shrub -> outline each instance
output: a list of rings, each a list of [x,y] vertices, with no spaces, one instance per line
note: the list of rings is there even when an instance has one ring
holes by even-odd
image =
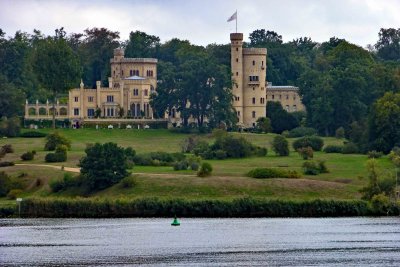
[[[351,142],[346,143],[343,147],[342,152],[344,154],[355,154],[359,152],[358,146],[355,144]]]
[[[382,152],[378,152],[375,150],[371,151],[370,150],[367,154],[368,158],[379,158],[383,156],[383,153]]]
[[[196,147],[199,142],[199,139],[195,136],[189,136],[188,138],[184,139],[184,140],[181,145],[181,151],[184,153],[188,153],[192,152],[195,147]]]
[[[344,146],[338,145],[328,145],[324,147],[323,151],[326,153],[342,153],[343,147]]]
[[[305,160],[307,160],[311,158],[313,158],[313,149],[310,147],[301,147],[303,148],[299,148],[297,151],[301,157]]]
[[[258,157],[262,157],[266,156],[268,152],[267,148],[263,147],[257,147],[255,150],[255,155]]]
[[[173,167],[175,171],[183,170],[187,170],[189,166],[188,162],[185,160],[183,161],[181,161],[174,163]]]
[[[42,138],[47,136],[47,134],[41,132],[35,131],[28,131],[23,133],[22,134],[21,132],[20,137],[27,138]]]
[[[34,153],[31,151],[29,151],[21,155],[21,159],[24,161],[26,161],[33,160],[34,158]]]
[[[308,136],[316,135],[317,133],[317,132],[314,128],[304,127],[298,127],[289,131],[288,136],[288,137],[293,138]]]
[[[293,142],[293,147],[296,151],[300,148],[305,147],[310,147],[315,151],[321,151],[322,148],[324,144],[323,139],[319,137],[315,136],[308,136],[300,138]]]
[[[135,176],[128,176],[126,177],[121,180],[121,184],[123,188],[132,188],[136,186],[137,184],[137,180]]]
[[[381,194],[374,195],[371,200],[371,205],[373,210],[375,214],[380,215],[385,215],[389,212],[390,204],[390,199],[385,194],[381,193]]]
[[[48,153],[45,157],[45,161],[50,163],[51,162],[65,162],[67,160],[67,156],[66,153]]]
[[[278,135],[276,136],[275,136],[272,142],[272,148],[277,155],[282,156],[288,156],[289,154],[289,147],[288,142],[285,137],[281,136],[283,135]]]
[[[213,153],[215,153],[216,160],[217,159],[221,160],[226,159],[227,155],[225,151],[223,150],[217,150]]]
[[[24,192],[20,189],[13,189],[9,191],[7,195],[7,198],[12,200],[18,198],[16,197],[22,196],[20,195]]]
[[[69,150],[71,147],[71,143],[68,139],[57,132],[54,132],[46,136],[46,141],[47,139],[44,149],[47,151],[51,151],[55,150],[58,145],[65,145]]]
[[[0,172],[0,197],[2,197],[6,196],[9,191],[9,189],[11,182],[11,177],[4,172]]]
[[[321,173],[328,173],[329,171],[326,166],[324,161],[317,161],[319,162],[311,161],[307,161],[303,163],[303,173],[307,175],[317,175]]]
[[[252,170],[247,173],[247,176],[254,178],[298,178],[301,176],[295,171],[288,171],[280,169],[272,168],[257,168]]]
[[[339,139],[341,139],[345,137],[345,131],[343,127],[338,127],[340,128],[336,129],[335,133],[335,137]]]
[[[205,153],[208,149],[209,151],[209,144],[207,142],[203,141],[199,141],[196,145],[193,150],[193,153],[197,156],[198,156],[203,153]],[[202,158],[204,158],[203,156]]]
[[[15,165],[14,162],[11,162],[4,161],[0,162],[0,167],[5,167],[14,166]]]
[[[6,144],[2,146],[2,150],[7,154],[8,153],[13,153],[14,151],[14,150],[11,144]]]
[[[213,153],[211,149],[207,149],[207,150],[199,154],[199,156],[203,159],[213,159],[215,154],[216,153]]]
[[[197,176],[202,177],[210,176],[212,172],[213,169],[210,163],[206,162],[205,162],[203,163],[202,164],[200,170],[197,172]]]
[[[199,167],[199,163],[195,162],[192,162],[190,165],[190,169],[194,171],[198,171]]]
[[[319,167],[316,162],[312,161],[308,161],[304,162],[302,166],[303,166],[303,173],[306,175],[318,175],[320,173],[319,168]]]

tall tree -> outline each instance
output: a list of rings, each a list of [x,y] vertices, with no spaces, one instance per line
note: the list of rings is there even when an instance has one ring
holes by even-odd
[[[139,58],[143,58],[156,57],[160,46],[160,38],[153,35],[149,35],[144,32],[139,31],[135,31],[130,33],[129,39],[126,44],[125,53],[126,57]]]
[[[376,42],[375,47],[377,50],[377,55],[381,58],[385,60],[390,60],[399,61],[400,59],[400,28],[398,29],[390,28],[386,29],[382,27],[379,33],[379,39],[377,43]]]
[[[55,103],[60,93],[64,93],[78,83],[79,79],[81,76],[81,69],[78,57],[67,44],[63,28],[56,30],[56,35],[53,37],[48,37],[40,42],[38,44],[34,51],[33,68],[40,84],[51,92],[53,97],[53,110],[52,114],[53,122],[53,128],[55,128]]]

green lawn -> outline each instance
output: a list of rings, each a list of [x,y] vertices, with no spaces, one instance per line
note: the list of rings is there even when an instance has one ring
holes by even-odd
[[[282,168],[301,171],[301,166],[304,162],[296,152],[292,151],[289,157],[278,157],[271,151],[270,144],[274,136],[273,134],[266,134],[234,133],[242,136],[257,145],[269,148],[268,156],[241,159],[209,160],[214,169],[213,176],[206,178],[198,178],[193,171],[173,171],[172,167],[159,167],[137,166],[131,171],[137,176],[137,186],[130,189],[123,189],[119,184],[93,195],[100,197],[155,197],[168,198],[181,197],[193,199],[202,198],[233,198],[247,196],[262,198],[309,199],[317,198],[344,199],[360,198],[359,189],[365,185],[367,181],[358,177],[366,176],[365,165],[367,157],[363,155],[327,154],[323,152],[314,152],[314,160],[324,160],[330,172],[316,176],[304,176],[300,179],[255,179],[244,176],[249,170],[259,167],[269,167]],[[60,132],[72,141],[72,149],[68,153],[68,161],[62,164],[52,164],[70,167],[76,167],[81,157],[85,155],[84,150],[87,143],[102,142],[114,142],[123,147],[131,146],[139,153],[155,151],[180,152],[181,142],[190,135],[171,132],[167,130],[129,130],[61,129]],[[15,166],[0,169],[15,177],[22,176],[21,180],[26,187],[23,196],[61,196],[71,197],[75,196],[77,192],[71,191],[55,195],[49,191],[48,182],[52,179],[60,179],[65,171],[35,166]],[[23,163],[44,164],[44,156],[48,153],[43,150],[45,138],[11,138],[9,139],[0,139],[0,145],[8,143],[13,145],[15,153],[7,154],[3,161],[14,161],[21,164],[20,155],[29,150],[36,150],[38,154],[33,161]],[[380,167],[390,172],[394,167],[386,156],[378,160]],[[324,138],[325,144],[340,144],[344,141],[334,138]],[[212,143],[213,138],[207,134],[199,137]],[[13,203],[3,198],[0,202],[3,205]],[[291,144],[296,139],[288,139]],[[40,131],[50,132],[50,129]]]

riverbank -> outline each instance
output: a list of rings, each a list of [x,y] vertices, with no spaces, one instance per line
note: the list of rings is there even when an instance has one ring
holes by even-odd
[[[396,216],[400,215],[400,209],[399,205],[392,205],[385,208],[381,208],[371,205],[367,202],[360,200],[353,200],[349,201],[339,200],[326,200],[298,201],[276,200],[265,200],[250,198],[241,198],[230,200],[195,200],[173,199],[165,200],[157,198],[129,199],[116,199],[112,200],[104,199],[67,199],[45,198],[32,198],[24,200],[21,204],[21,217],[70,218],[68,217],[84,218],[137,217],[172,217],[176,215],[180,217],[340,217],[389,215]],[[2,207],[3,216],[18,216],[18,209],[10,207],[7,211]],[[13,211],[12,215],[5,213]]]

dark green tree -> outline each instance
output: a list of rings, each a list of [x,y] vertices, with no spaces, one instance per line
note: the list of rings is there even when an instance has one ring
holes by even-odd
[[[280,102],[278,102],[268,101],[267,104],[266,109],[267,117],[271,120],[271,124],[273,132],[275,133],[279,133],[279,134],[286,130],[290,130],[294,128],[299,126],[295,117],[290,114],[290,113],[283,109]]]
[[[272,148],[277,155],[282,156],[288,156],[289,154],[289,145],[287,139],[281,135],[276,135],[278,136],[275,136],[272,142]]]
[[[90,145],[85,150],[86,156],[81,159],[79,165],[81,168],[81,173],[84,177],[84,183],[88,186],[90,190],[101,190],[117,183],[128,175],[127,168],[126,155],[125,150],[114,143],[109,143],[101,144],[97,143],[94,145]]]
[[[160,48],[160,38],[153,35],[149,35],[144,32],[139,31],[135,31],[130,33],[129,39],[126,44],[125,53],[126,57],[139,58],[144,58],[157,57],[159,46]]]
[[[390,28],[386,29],[382,27],[379,33],[379,39],[377,43],[375,45],[376,50],[377,48],[377,56],[383,59],[386,60],[400,61],[400,28],[398,29]]]
[[[41,85],[52,93],[53,99],[53,110],[55,110],[55,105],[57,97],[62,93],[66,93],[71,88],[78,83],[81,76],[81,69],[78,57],[68,45],[65,39],[65,33],[62,27],[60,30],[56,30],[56,35],[53,37],[49,37],[39,42],[34,52],[33,69]],[[53,112],[53,128],[55,128],[55,112]]]

